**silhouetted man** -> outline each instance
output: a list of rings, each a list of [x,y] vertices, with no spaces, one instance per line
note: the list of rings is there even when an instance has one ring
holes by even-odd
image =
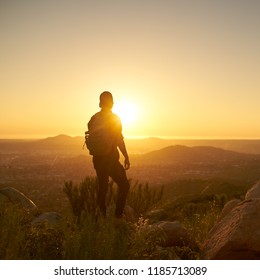
[[[97,175],[99,186],[97,197],[99,207],[103,215],[106,216],[106,196],[108,188],[109,178],[110,177],[116,182],[119,188],[116,203],[115,215],[117,218],[121,218],[123,213],[127,195],[130,186],[126,176],[126,170],[129,169],[130,165],[129,159],[122,133],[122,126],[119,117],[112,112],[113,102],[113,97],[111,93],[105,90],[100,96],[100,101],[99,106],[101,109],[97,114],[93,115],[88,123],[88,136],[87,145],[92,156],[93,154],[93,164]],[[118,147],[124,157],[124,168],[119,161],[119,154]]]

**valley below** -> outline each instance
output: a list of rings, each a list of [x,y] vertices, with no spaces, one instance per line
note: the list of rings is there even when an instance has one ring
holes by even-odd
[[[140,150],[145,143],[138,139],[139,146],[131,141],[130,150],[131,167],[127,172],[128,178],[134,183],[147,183],[152,188],[164,186],[164,200],[170,200],[182,196],[192,195],[197,196],[203,193],[208,195],[213,194],[223,194],[233,196],[243,195],[260,177],[260,154],[246,153],[228,150],[218,147],[208,146],[211,142],[204,142],[205,146],[188,146],[177,144],[159,148],[158,143],[162,146],[163,140],[155,139],[148,139],[147,146],[152,151],[134,154],[133,150]],[[65,182],[72,181],[79,184],[85,177],[95,177],[95,171],[92,164],[92,159],[89,155],[87,149],[82,150],[82,137],[75,138],[67,136],[59,136],[35,141],[0,141],[0,188],[12,187],[22,192],[33,200],[42,211],[54,211],[61,212],[69,203],[63,191]],[[151,141],[154,141],[154,148],[158,147],[159,149],[152,150]],[[171,144],[168,139],[164,144]],[[249,145],[246,140],[244,148]],[[257,143],[253,141],[251,147]]]

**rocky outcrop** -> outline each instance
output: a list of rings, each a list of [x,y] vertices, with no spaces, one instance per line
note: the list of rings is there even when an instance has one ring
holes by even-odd
[[[218,217],[218,221],[219,221],[225,217],[223,216],[225,216],[235,208],[235,207],[242,201],[238,199],[234,199],[229,201],[225,204],[225,205],[221,212],[219,219]]]
[[[239,203],[233,201],[231,209],[224,215],[222,217],[212,229],[209,234],[208,238],[204,244],[202,251],[202,259],[220,259],[224,260],[233,259],[237,260],[256,259],[260,259],[260,183],[257,183],[253,188],[248,191],[245,197],[246,199]],[[223,210],[224,213],[225,206]]]
[[[245,198],[246,200],[255,199],[260,199],[260,181],[256,183],[252,188],[247,191]]]
[[[11,187],[8,187],[0,189],[0,194],[2,197],[1,201],[2,200],[3,202],[3,196],[5,201],[6,202],[10,202],[14,204],[18,204],[19,206],[30,214],[35,215],[39,215],[40,212],[36,205],[27,197],[21,192]]]

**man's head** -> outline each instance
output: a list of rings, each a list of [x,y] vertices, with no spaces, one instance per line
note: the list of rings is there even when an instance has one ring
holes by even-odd
[[[100,96],[100,100],[99,107],[103,109],[112,109],[113,105],[113,98],[112,94],[108,91],[103,91],[105,92],[102,92]]]

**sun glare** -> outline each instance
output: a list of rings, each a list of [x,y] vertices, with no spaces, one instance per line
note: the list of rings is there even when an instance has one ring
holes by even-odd
[[[138,112],[137,107],[134,103],[127,101],[120,101],[116,103],[115,102],[113,112],[119,116],[123,125],[128,125],[136,121],[138,116]]]

